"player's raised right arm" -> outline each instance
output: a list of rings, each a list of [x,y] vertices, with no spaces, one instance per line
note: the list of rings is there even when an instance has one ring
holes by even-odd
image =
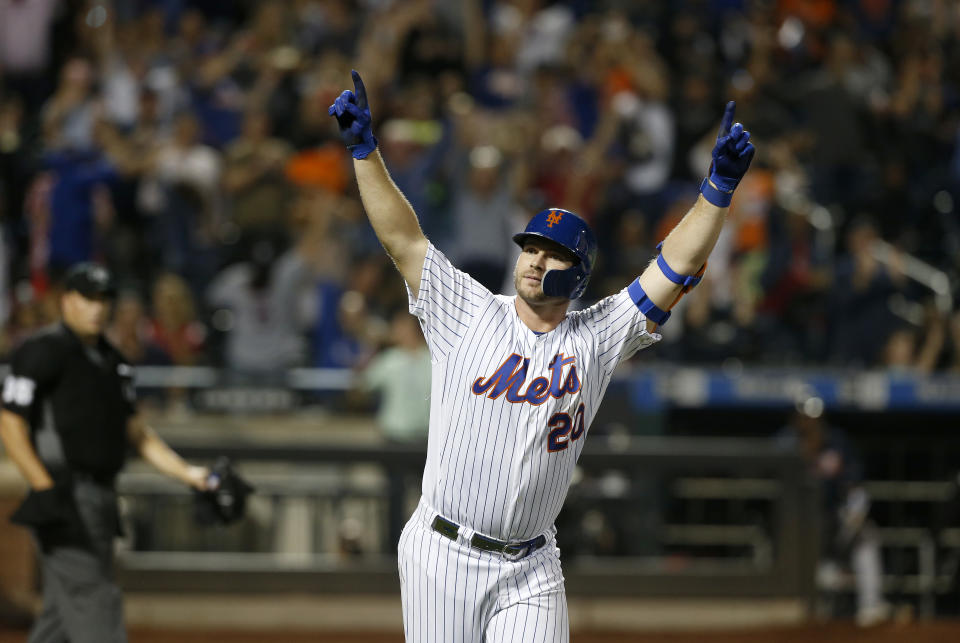
[[[631,297],[646,316],[649,332],[666,322],[670,315],[670,310],[680,298],[701,280],[707,260],[719,237],[735,189],[749,168],[755,151],[748,132],[742,124],[733,122],[735,105],[732,101],[727,104],[713,153],[713,160],[708,177],[701,185],[701,194],[692,208],[675,227],[658,247],[660,254],[630,287]]]
[[[414,210],[389,175],[377,147],[377,141],[372,132],[370,111],[365,88],[358,72],[352,71],[355,91],[345,90],[329,109],[329,114],[337,119],[341,136],[354,158],[354,165],[361,197],[365,210],[377,236],[397,266],[414,295],[417,296],[428,243],[420,227]]]

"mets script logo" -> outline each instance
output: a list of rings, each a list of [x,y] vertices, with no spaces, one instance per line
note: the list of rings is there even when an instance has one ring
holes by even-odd
[[[564,213],[556,210],[551,210],[546,219],[547,223],[550,228],[555,224],[560,224],[561,220]]]
[[[577,393],[581,387],[575,364],[575,356],[564,357],[562,352],[553,357],[548,365],[550,372],[549,380],[545,377],[537,377],[530,382],[525,391],[520,391],[525,382],[530,359],[517,354],[510,355],[494,373],[487,377],[480,377],[472,384],[472,392],[477,395],[485,395],[491,399],[496,399],[506,392],[506,401],[513,403],[527,402],[538,407],[551,397],[559,398],[568,393]],[[565,377],[564,367],[570,365]]]

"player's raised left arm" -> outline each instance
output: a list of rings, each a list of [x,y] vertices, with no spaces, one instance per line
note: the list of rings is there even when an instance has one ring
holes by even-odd
[[[372,121],[365,87],[358,73],[353,71],[354,91],[345,90],[329,109],[329,114],[337,119],[341,137],[354,158],[354,167],[364,208],[378,238],[397,266],[414,295],[417,295],[428,244],[412,207],[391,178],[377,149],[378,142],[372,131]]]
[[[707,259],[716,243],[725,220],[734,190],[747,171],[755,151],[750,139],[750,133],[739,123],[733,123],[735,105],[732,100],[726,106],[716,144],[712,152],[713,160],[708,178],[701,184],[699,197],[691,209],[668,235],[659,247],[660,253],[631,287],[631,294],[648,319],[648,330],[652,331],[669,317],[670,310],[682,296],[700,281],[706,266]]]

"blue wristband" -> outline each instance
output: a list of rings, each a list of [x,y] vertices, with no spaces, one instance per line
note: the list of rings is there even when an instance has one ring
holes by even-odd
[[[364,140],[356,144],[347,146],[347,148],[355,159],[360,160],[364,159],[377,148],[378,144],[377,138],[371,134],[369,140]]]
[[[700,192],[707,201],[716,206],[721,208],[729,206],[732,200],[733,191],[725,192],[714,187],[706,177],[701,184],[700,188]]]

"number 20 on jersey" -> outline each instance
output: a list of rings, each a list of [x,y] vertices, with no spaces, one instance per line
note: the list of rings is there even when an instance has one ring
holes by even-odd
[[[548,435],[548,452],[558,452],[567,449],[571,442],[578,440],[584,434],[585,426],[584,414],[585,408],[582,402],[578,407],[573,418],[566,412],[559,412],[552,415],[548,421],[548,425],[551,429]]]

